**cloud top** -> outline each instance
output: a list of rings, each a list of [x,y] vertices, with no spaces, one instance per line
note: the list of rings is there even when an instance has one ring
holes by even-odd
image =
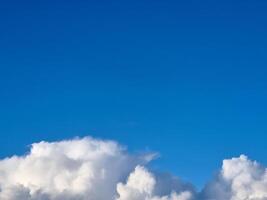
[[[30,152],[23,156],[15,156],[0,160],[0,199],[3,200],[267,200],[267,170],[257,162],[249,160],[246,156],[242,155],[240,157],[224,160],[221,168],[216,177],[207,184],[202,191],[197,192],[191,184],[183,182],[179,179],[169,174],[165,174],[160,172],[153,172],[148,169],[146,164],[153,158],[153,154],[139,155],[134,155],[127,152],[125,148],[113,141],[106,141],[87,137],[81,139],[67,140],[56,142],[42,142],[32,144]]]

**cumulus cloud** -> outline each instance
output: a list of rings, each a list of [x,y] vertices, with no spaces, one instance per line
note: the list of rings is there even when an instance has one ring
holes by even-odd
[[[187,200],[191,199],[192,195],[191,191],[181,191],[178,195],[177,193],[173,191],[170,195],[163,196],[161,197],[156,195],[157,191],[155,191],[155,187],[157,183],[156,179],[153,174],[151,174],[148,170],[143,167],[139,166],[137,166],[133,172],[130,175],[128,179],[126,184],[119,183],[117,186],[117,190],[119,197],[117,200]]]
[[[190,184],[182,181],[176,177],[166,173],[156,172],[149,169],[147,165],[155,156],[152,154],[134,155],[129,153],[124,147],[113,141],[107,141],[86,137],[86,138],[54,142],[43,142],[32,144],[30,152],[23,156],[15,156],[0,160],[0,199],[3,200],[267,200],[267,170],[257,162],[249,160],[246,156],[242,155],[240,157],[224,160],[221,169],[216,176],[206,185],[202,191],[195,191],[194,187]]]
[[[14,156],[0,161],[0,199],[55,199],[89,199],[91,200],[108,199],[115,195],[116,184],[135,168],[136,164],[144,164],[149,160],[145,157],[132,156],[126,153],[124,149],[116,143],[111,141],[106,141],[96,140],[88,137],[88,138],[57,142],[50,143],[46,142],[37,143],[32,145],[30,153],[21,157]]]
[[[205,197],[202,199],[226,200],[224,199],[235,200],[267,200],[267,169],[262,166],[255,161],[250,160],[244,155],[239,156],[241,157],[224,160],[223,163],[222,168],[216,179],[211,182],[205,189],[204,194]]]

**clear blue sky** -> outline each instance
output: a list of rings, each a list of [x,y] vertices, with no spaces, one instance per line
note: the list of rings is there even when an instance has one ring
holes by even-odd
[[[137,1],[10,1],[1,1],[0,16],[0,157],[25,153],[28,144],[42,140],[57,140],[88,135],[116,140],[128,146],[131,151],[152,150],[160,152],[161,158],[154,162],[154,167],[169,171],[201,186],[210,176],[211,172],[218,168],[222,159],[238,155],[243,153],[263,163],[267,164],[267,44],[267,0],[237,1],[202,1],[198,0],[170,1]]]

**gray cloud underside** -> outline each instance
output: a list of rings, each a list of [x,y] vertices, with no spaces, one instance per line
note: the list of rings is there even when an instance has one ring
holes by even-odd
[[[202,191],[197,192],[192,184],[183,182],[179,179],[169,174],[157,172],[153,172],[147,168],[146,164],[154,158],[153,154],[139,155],[133,155],[127,152],[125,148],[113,141],[106,141],[94,139],[90,137],[85,138],[55,142],[43,142],[32,144],[30,152],[24,156],[15,156],[0,160],[0,199],[3,200],[267,200],[267,169],[256,162],[249,160],[246,156],[242,155],[240,157],[223,160],[222,166],[217,175],[206,185]]]

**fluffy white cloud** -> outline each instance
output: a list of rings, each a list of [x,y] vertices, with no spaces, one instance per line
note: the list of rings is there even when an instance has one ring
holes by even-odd
[[[8,200],[15,199],[59,199],[59,198],[100,200],[98,199],[109,199],[113,196],[115,196],[116,184],[130,173],[137,164],[144,164],[148,161],[146,156],[142,157],[132,156],[126,153],[124,149],[116,143],[111,141],[105,141],[97,140],[89,138],[77,139],[68,141],[54,142],[53,143],[43,142],[33,144],[30,153],[21,157],[14,156],[0,161],[0,199]]]
[[[238,158],[234,158],[223,161],[223,165],[221,170],[216,179],[209,184],[206,188],[205,195],[207,199],[226,200],[224,199],[235,200],[267,200],[267,169],[262,166],[255,161],[250,161],[246,156],[242,155]]]
[[[178,178],[166,173],[152,172],[147,169],[146,165],[154,156],[153,154],[137,155],[130,154],[121,146],[113,141],[104,141],[86,137],[86,138],[55,142],[42,142],[33,144],[29,153],[23,156],[15,156],[0,160],[0,199],[3,200],[267,200],[267,170],[255,161],[251,161],[244,155],[223,161],[222,168],[216,177],[208,183],[202,191],[196,192],[191,184],[182,182]]]
[[[157,183],[155,177],[143,167],[139,166],[137,166],[134,171],[130,175],[128,179],[126,184],[119,183],[117,186],[117,191],[119,196],[116,200],[187,200],[191,199],[193,195],[192,195],[191,191],[183,191],[178,194],[177,193],[173,191],[170,195],[161,197],[156,195],[155,187]]]

